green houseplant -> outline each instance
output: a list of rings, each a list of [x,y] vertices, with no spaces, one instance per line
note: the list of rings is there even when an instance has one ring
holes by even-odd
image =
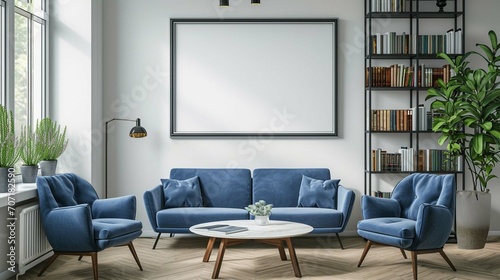
[[[20,157],[20,144],[18,140],[15,135],[14,126],[14,121],[12,111],[7,110],[3,105],[0,105],[0,192],[7,192],[8,185],[9,179],[9,174],[14,174],[14,166],[18,161]]]
[[[62,130],[60,125],[55,121],[49,118],[43,118],[37,125],[36,132],[35,130],[36,135],[43,147],[41,153],[41,160],[40,164],[42,176],[54,175],[56,170],[57,160],[65,150],[69,141],[66,137],[66,125]]]
[[[490,46],[483,44],[476,44],[483,52],[471,51],[453,58],[443,53],[437,54],[450,64],[455,73],[448,83],[438,80],[438,88],[430,88],[426,99],[432,99],[431,108],[434,112],[433,131],[441,133],[438,143],[442,145],[446,144],[447,150],[451,157],[463,156],[472,181],[472,191],[464,192],[457,192],[457,235],[459,248],[468,248],[472,249],[483,248],[488,234],[491,202],[491,196],[489,192],[489,182],[496,177],[493,171],[500,158],[500,90],[499,86],[500,68],[500,57],[497,36],[494,31],[488,31]],[[469,58],[477,57],[486,63],[486,68],[470,69],[469,64]],[[472,224],[466,223],[461,218],[470,217]],[[472,236],[464,237],[466,231],[470,231]],[[486,208],[483,213],[477,210],[482,206]],[[483,225],[479,225],[480,220],[484,220]]]
[[[43,147],[35,132],[32,131],[31,126],[27,125],[22,127],[20,139],[21,145],[21,149],[20,157],[24,164],[21,167],[21,172],[24,183],[35,183],[38,170],[38,165],[42,158]]]
[[[260,200],[244,208],[251,214],[254,215],[255,222],[259,225],[265,225],[269,223],[269,216],[271,215],[271,211],[273,206],[273,204],[267,204],[264,200]]]

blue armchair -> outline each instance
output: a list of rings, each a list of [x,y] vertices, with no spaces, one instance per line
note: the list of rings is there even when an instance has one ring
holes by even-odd
[[[394,188],[390,199],[373,197],[365,195],[361,200],[363,220],[359,221],[357,226],[359,235],[367,240],[366,245],[358,264],[359,268],[373,243],[392,246],[399,248],[406,259],[405,250],[410,251],[412,256],[413,278],[417,280],[417,254],[439,253],[453,270],[457,271],[454,266],[444,252],[443,247],[449,237],[453,223],[455,210],[455,175],[438,175],[414,173],[401,180]]]
[[[142,234],[142,223],[135,220],[136,210],[136,197],[131,195],[122,197],[107,199],[98,199],[97,194],[91,184],[82,178],[71,173],[52,176],[39,176],[36,181],[39,199],[42,224],[48,240],[54,251],[54,255],[49,259],[38,275],[39,277],[46,270],[59,255],[80,255],[79,261],[84,255],[91,256],[92,260],[94,280],[98,279],[97,253],[109,247],[123,245],[127,245],[140,269],[143,270],[133,245],[132,241]]]

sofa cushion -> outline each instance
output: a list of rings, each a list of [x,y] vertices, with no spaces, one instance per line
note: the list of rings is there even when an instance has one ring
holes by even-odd
[[[320,180],[316,179],[303,175],[299,192],[298,207],[312,207],[331,208],[336,209],[336,197],[338,185],[341,179],[324,180]]]
[[[193,208],[171,208],[158,211],[156,216],[157,222],[159,228],[188,228],[194,225],[207,222],[226,220],[245,220],[249,218],[249,215],[247,211],[243,209],[231,208],[205,207],[195,207]]]
[[[296,207],[298,202],[299,192],[303,175],[313,178],[324,180],[330,179],[330,173],[329,169],[323,168],[261,168],[253,170],[253,202],[263,200],[274,205],[274,207]]]
[[[270,219],[273,220],[279,220],[303,223],[311,226],[316,229],[321,228],[338,228],[342,226],[343,218],[343,212],[334,209],[311,207],[274,207],[271,214]]]
[[[140,232],[142,229],[142,223],[139,221],[126,219],[108,218],[101,218],[99,219],[93,219],[92,223],[94,234],[95,239],[111,239],[116,238],[120,236],[135,232]]]
[[[165,199],[165,208],[180,207],[198,207],[202,206],[202,199],[200,186],[198,177],[196,176],[191,178],[183,180],[169,179],[162,179],[160,180],[163,186],[164,195]]]
[[[182,180],[197,176],[198,176],[200,184],[202,196],[203,206],[208,207],[216,207],[243,208],[251,203],[251,199],[252,195],[251,190],[251,173],[249,169],[229,168],[175,168],[171,170],[169,178],[174,179]]]

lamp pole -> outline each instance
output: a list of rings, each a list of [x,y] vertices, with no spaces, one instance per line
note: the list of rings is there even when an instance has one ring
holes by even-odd
[[[110,120],[105,122],[105,177],[104,194],[104,198],[108,198],[108,143],[108,124],[113,121],[126,121],[135,122],[136,124],[131,130],[129,134],[130,137],[135,138],[142,138],[147,136],[147,132],[145,128],[142,127],[140,123],[140,119],[138,118],[134,120],[132,119],[114,118]]]

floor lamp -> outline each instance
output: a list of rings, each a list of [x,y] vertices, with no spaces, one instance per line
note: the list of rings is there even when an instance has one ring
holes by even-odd
[[[107,192],[108,188],[108,178],[107,180],[108,174],[108,124],[113,121],[126,121],[135,122],[136,124],[130,131],[129,136],[133,138],[142,138],[147,136],[147,132],[145,128],[141,126],[139,117],[135,120],[129,119],[114,118],[105,122],[105,178],[104,197],[107,198],[108,196]]]

